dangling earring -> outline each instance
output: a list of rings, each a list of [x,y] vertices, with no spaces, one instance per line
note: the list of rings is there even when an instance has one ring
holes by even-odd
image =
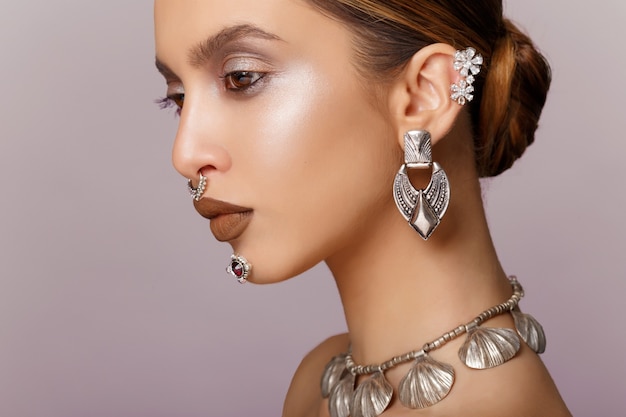
[[[450,190],[448,178],[441,166],[436,162],[432,162],[430,133],[422,130],[405,132],[404,141],[405,163],[401,166],[395,178],[393,187],[395,204],[402,215],[424,240],[428,239],[439,224],[447,209],[450,199]],[[413,187],[407,174],[407,169],[426,169],[433,168],[430,182],[426,188],[418,190]]]

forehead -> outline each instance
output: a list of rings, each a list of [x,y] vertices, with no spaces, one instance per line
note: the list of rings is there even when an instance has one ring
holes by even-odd
[[[174,55],[184,53],[199,43],[221,31],[230,27],[245,25],[254,26],[301,49],[313,49],[317,46],[341,45],[343,40],[349,44],[349,33],[341,24],[328,18],[303,0],[155,0],[154,4],[156,53],[158,58],[165,61],[178,60]]]

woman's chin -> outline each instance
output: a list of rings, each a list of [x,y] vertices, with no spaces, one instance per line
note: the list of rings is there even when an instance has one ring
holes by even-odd
[[[295,277],[303,273],[312,267],[314,265],[298,265],[292,264],[288,265],[277,260],[273,262],[267,260],[272,258],[252,256],[250,258],[246,258],[250,265],[250,273],[247,279],[248,282],[261,285],[279,283]],[[245,257],[247,255],[241,254]]]

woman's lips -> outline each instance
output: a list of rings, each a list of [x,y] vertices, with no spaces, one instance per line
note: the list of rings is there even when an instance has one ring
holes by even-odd
[[[200,201],[194,202],[194,206],[200,215],[210,220],[210,227],[212,232],[218,241],[229,241],[238,238],[244,231],[252,219],[252,209],[227,203],[219,200],[203,197]]]
[[[243,232],[251,220],[252,211],[242,212],[230,214],[222,214],[210,220],[210,228],[216,239],[223,242],[233,240],[239,237]]]

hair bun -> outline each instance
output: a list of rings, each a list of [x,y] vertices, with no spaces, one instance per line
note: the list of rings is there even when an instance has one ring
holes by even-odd
[[[504,33],[495,43],[482,91],[480,109],[474,122],[477,127],[477,137],[476,150],[480,177],[495,176],[508,169],[533,141],[539,118],[544,105],[551,80],[551,70],[545,58],[537,49],[529,37],[523,33],[508,19],[504,19]]]

